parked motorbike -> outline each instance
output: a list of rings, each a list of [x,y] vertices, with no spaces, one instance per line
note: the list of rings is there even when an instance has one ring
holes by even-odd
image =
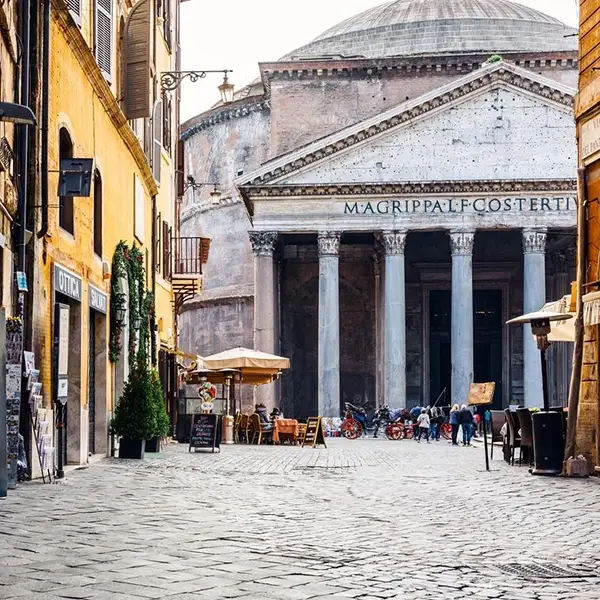
[[[349,403],[345,403],[345,409],[344,418],[341,425],[341,434],[348,439],[356,439],[367,433],[367,415],[365,410],[361,407],[357,407]]]

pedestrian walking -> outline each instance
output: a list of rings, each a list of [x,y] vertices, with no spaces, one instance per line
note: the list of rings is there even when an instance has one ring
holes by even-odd
[[[409,412],[410,416],[413,426],[413,439],[418,442],[420,439],[420,431],[418,423],[418,419],[423,409],[419,406],[415,406]]]
[[[450,412],[449,421],[452,428],[452,446],[458,446],[458,445],[459,415],[460,410],[458,404],[454,404]]]
[[[474,419],[473,414],[467,406],[463,404],[459,413],[458,418],[459,423],[462,429],[463,442],[463,446],[470,446],[473,430]]]
[[[419,431],[418,436],[417,442],[419,442],[424,435],[428,444],[430,443],[430,427],[431,423],[430,418],[427,412],[427,409],[423,408],[420,415],[418,416],[417,421]]]
[[[440,437],[441,425],[443,420],[441,417],[441,411],[438,407],[434,406],[432,407],[428,407],[428,414],[430,418],[430,436],[432,441],[434,440],[439,441]]]

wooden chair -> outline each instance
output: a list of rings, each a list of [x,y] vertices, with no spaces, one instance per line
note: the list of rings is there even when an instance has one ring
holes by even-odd
[[[258,414],[255,413],[250,416],[251,436],[251,442],[249,443],[260,445],[263,437],[268,437],[272,438],[273,433],[272,429],[265,430],[262,425]]]
[[[515,456],[515,452],[516,448],[520,448],[521,439],[518,434],[517,427],[514,416],[510,409],[505,409],[506,420],[507,424],[508,434],[509,456],[510,464],[514,465]]]
[[[239,431],[241,419],[242,416],[240,412],[236,412],[234,422],[234,441],[235,443],[239,443]]]
[[[520,427],[520,436],[521,440],[520,445],[520,462],[522,462],[523,455],[523,451],[526,450],[526,457],[530,465],[533,463],[533,433],[531,412],[526,408],[519,408],[516,412]]]
[[[238,442],[249,443],[249,430],[248,432],[249,424],[249,416],[245,414],[241,414],[240,421],[238,429]]]
[[[307,424],[305,423],[299,423],[298,428],[298,434],[296,443],[300,445],[302,445],[304,441],[306,434]]]
[[[491,451],[491,457],[493,460],[494,450],[494,442],[503,442],[504,440],[502,435],[501,430],[504,425],[506,421],[506,417],[504,411],[491,410],[491,442],[492,446]]]

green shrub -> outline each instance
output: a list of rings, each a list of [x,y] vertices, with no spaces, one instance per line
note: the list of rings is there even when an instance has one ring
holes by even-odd
[[[116,405],[111,425],[111,431],[118,436],[133,439],[147,440],[156,436],[156,412],[154,402],[154,393],[153,379],[147,365],[142,361],[136,361],[130,373],[122,395]]]
[[[166,409],[163,390],[159,375],[156,370],[152,370],[151,374],[152,394],[153,408],[155,416],[155,434],[151,437],[156,437],[163,438],[168,436],[171,431],[171,421]]]

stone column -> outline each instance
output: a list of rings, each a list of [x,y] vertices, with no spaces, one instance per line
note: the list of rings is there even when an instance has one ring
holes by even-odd
[[[278,237],[277,232],[262,232],[250,231],[249,235],[255,257],[254,284],[254,349],[267,353],[276,354],[278,350],[277,345],[277,325],[276,296],[277,288],[275,274],[274,250]],[[264,403],[270,411],[275,405],[275,392],[276,388],[273,383],[256,388],[256,401]]]
[[[340,328],[339,305],[339,253],[341,233],[335,232],[319,232],[318,237],[319,261],[319,321],[318,344],[318,405],[319,415],[325,417],[340,417]]]
[[[394,407],[406,407],[406,316],[405,305],[406,301],[405,284],[405,256],[406,232],[388,231],[383,233],[382,239],[385,256],[384,311],[385,326],[384,365],[384,402]]]
[[[384,270],[380,254],[376,249],[373,256],[374,266],[375,290],[375,337],[376,371],[376,405],[378,409],[384,401],[383,364],[384,335],[383,324],[383,287],[382,283]]]
[[[524,313],[539,311],[546,302],[546,279],[545,264],[546,230],[540,229],[528,229],[523,231],[524,267]],[[532,334],[530,325],[524,325],[524,402],[526,407],[543,407],[543,397],[540,353],[535,339]]]
[[[451,403],[467,403],[470,386],[474,378],[474,369],[473,292],[472,256],[475,235],[474,231],[452,231],[450,235],[452,259],[452,300],[451,323]]]

